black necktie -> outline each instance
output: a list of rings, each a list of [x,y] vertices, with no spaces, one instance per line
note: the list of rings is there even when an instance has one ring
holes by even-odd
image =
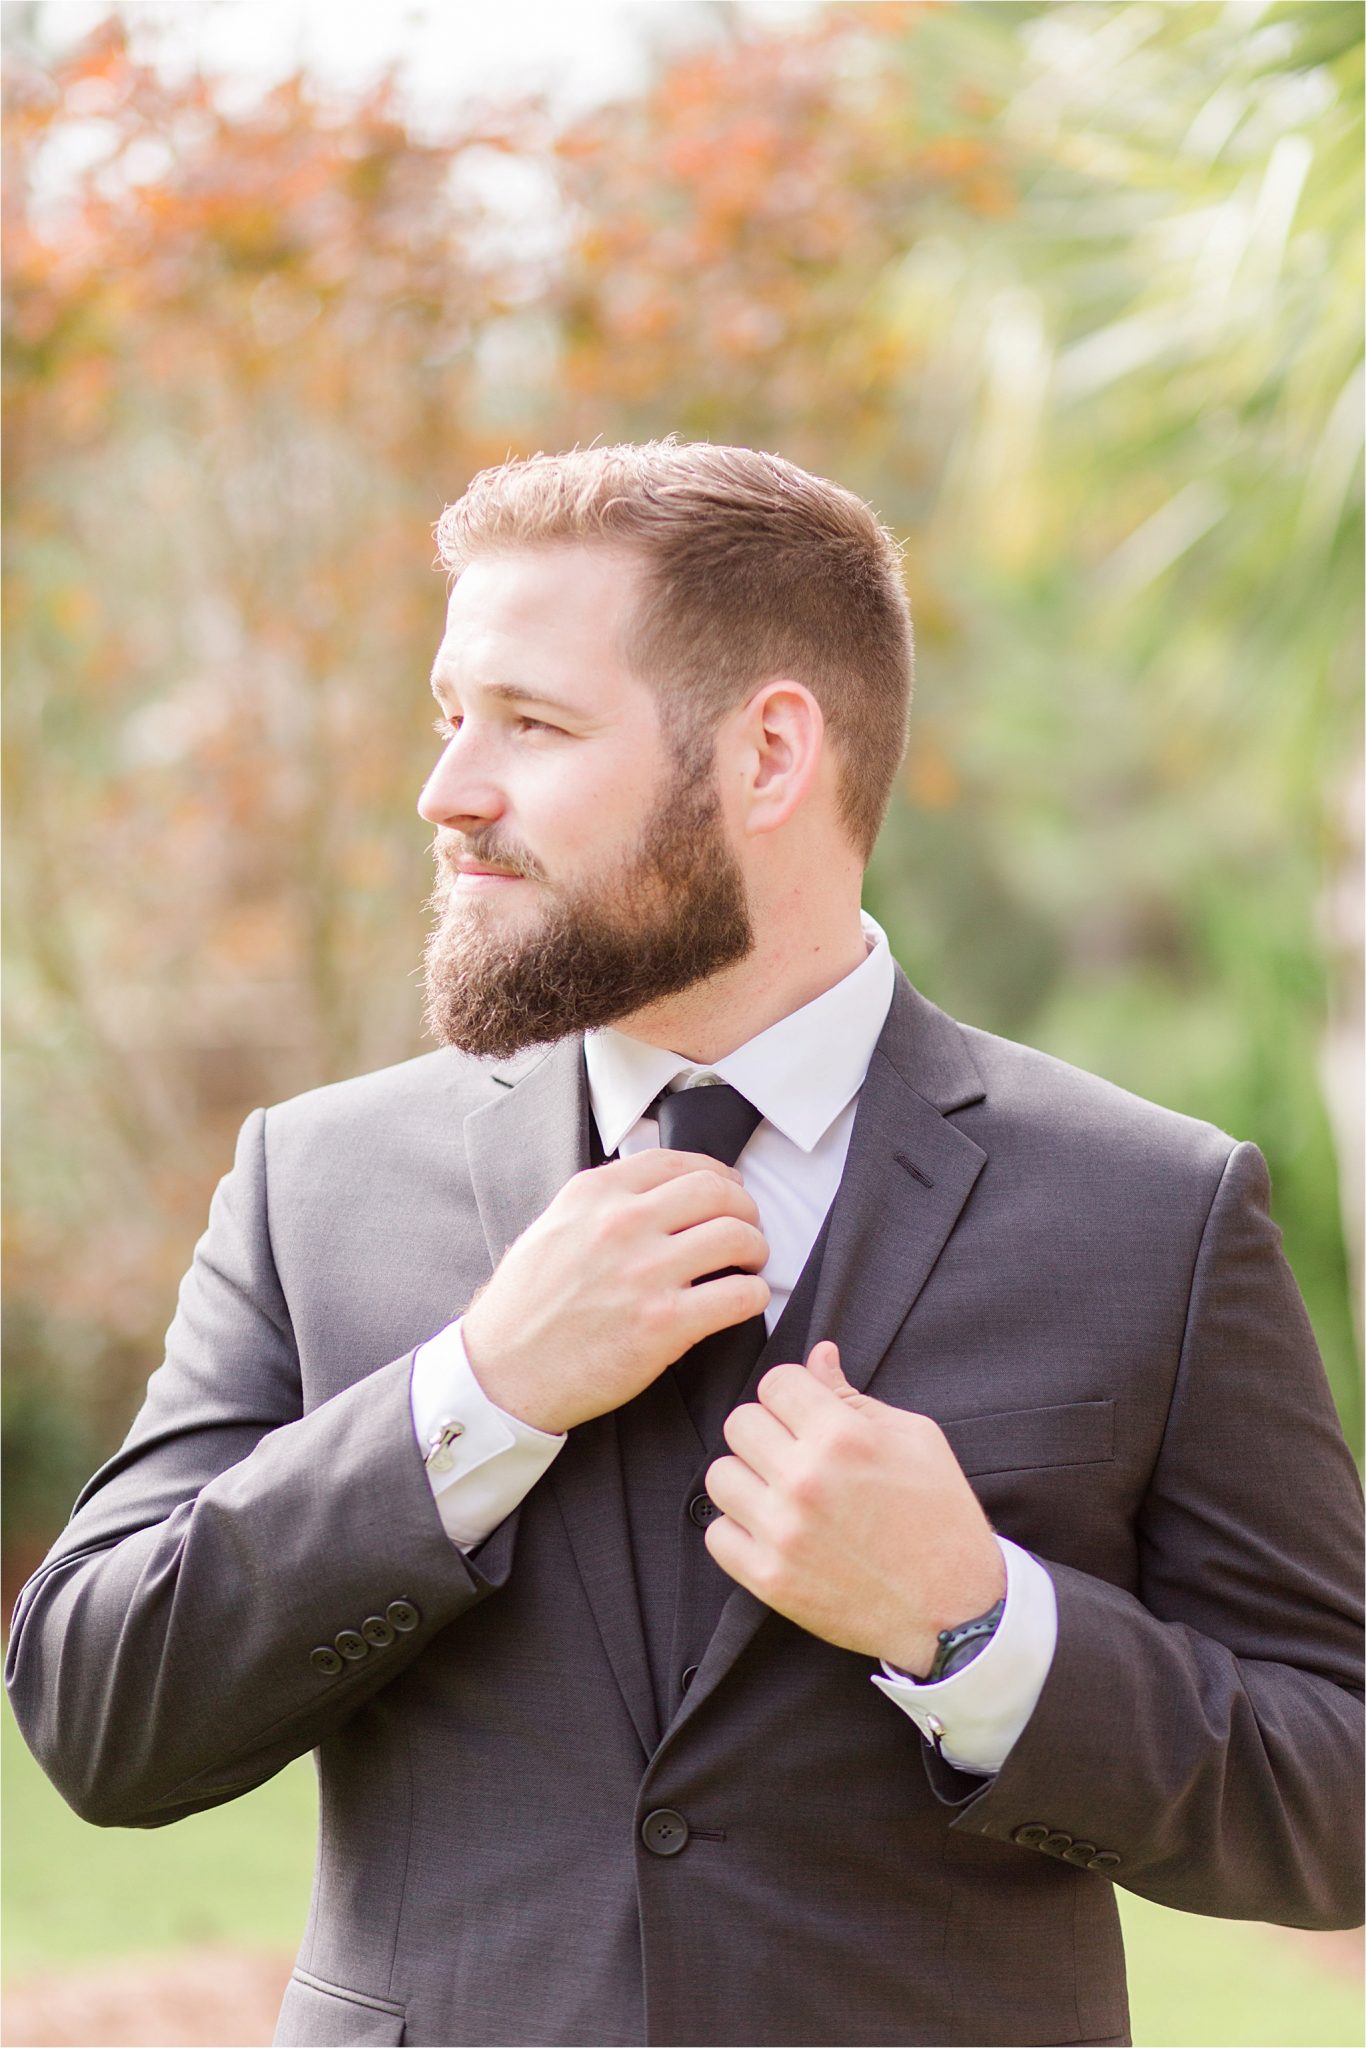
[[[738,1399],[767,1340],[766,1322],[762,1313],[705,1337],[670,1368],[705,1446],[719,1435],[722,1420]],[[664,1092],[654,1106],[661,1147],[704,1153],[732,1167],[761,1119],[761,1113],[730,1084],[716,1083]]]
[[[717,1083],[664,1091],[654,1106],[661,1147],[704,1153],[732,1168],[762,1117],[757,1108],[729,1084]]]

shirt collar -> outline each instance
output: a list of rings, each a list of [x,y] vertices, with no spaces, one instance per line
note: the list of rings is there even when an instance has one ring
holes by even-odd
[[[865,911],[861,921],[870,948],[863,962],[835,985],[710,1066],[700,1067],[679,1055],[608,1028],[586,1033],[584,1046],[590,1101],[605,1155],[609,1157],[665,1087],[700,1073],[715,1074],[741,1092],[763,1116],[804,1152],[810,1152],[861,1087],[893,998],[894,968],[885,932]]]

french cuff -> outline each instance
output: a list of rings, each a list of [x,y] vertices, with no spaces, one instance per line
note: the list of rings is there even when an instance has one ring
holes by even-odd
[[[410,1395],[413,1425],[443,1527],[453,1543],[466,1552],[481,1543],[516,1507],[547,1470],[568,1437],[547,1434],[500,1409],[483,1391],[466,1356],[459,1319],[416,1349],[411,1376]]]
[[[947,1762],[962,1770],[988,1776],[998,1771],[1027,1723],[1040,1696],[1052,1662],[1057,1636],[1056,1597],[1051,1577],[1036,1557],[997,1535],[1008,1575],[1004,1610],[995,1634],[976,1658],[947,1677],[933,1683],[916,1681],[883,1662],[883,1675],[873,1674],[870,1681],[907,1713],[928,1741],[936,1742]]]

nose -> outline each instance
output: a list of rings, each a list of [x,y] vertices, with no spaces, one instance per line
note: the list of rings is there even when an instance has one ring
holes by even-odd
[[[419,796],[416,809],[426,822],[456,830],[469,831],[498,819],[505,807],[505,797],[485,766],[481,767],[476,751],[462,729],[448,741]]]

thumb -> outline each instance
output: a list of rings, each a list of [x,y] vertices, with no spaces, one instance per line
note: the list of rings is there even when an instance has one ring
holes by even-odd
[[[806,1361],[807,1369],[818,1382],[845,1402],[863,1413],[872,1413],[883,1410],[883,1404],[853,1387],[844,1374],[837,1345],[831,1340],[822,1340],[814,1346]]]
[[[806,1366],[811,1375],[831,1391],[844,1396],[857,1398],[855,1389],[850,1386],[844,1374],[837,1345],[830,1340],[822,1340],[815,1345],[807,1357]]]

